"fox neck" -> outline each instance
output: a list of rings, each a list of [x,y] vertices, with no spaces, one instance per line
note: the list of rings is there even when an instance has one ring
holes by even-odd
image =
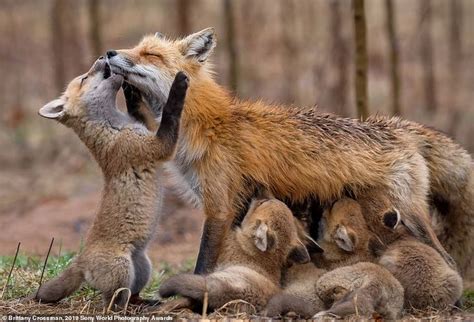
[[[111,141],[111,137],[113,136],[113,130],[109,129],[105,126],[100,126],[99,122],[89,120],[85,117],[70,117],[63,122],[65,125],[73,130],[88,149],[95,159],[102,171],[105,173],[108,163],[105,157],[107,154],[108,147],[107,142]]]
[[[186,103],[181,122],[181,133],[189,147],[199,150],[203,149],[203,141],[205,146],[211,144],[216,135],[216,130],[222,123],[226,123],[229,119],[230,113],[229,107],[232,102],[232,97],[230,93],[210,78],[204,78],[190,83],[186,99]]]

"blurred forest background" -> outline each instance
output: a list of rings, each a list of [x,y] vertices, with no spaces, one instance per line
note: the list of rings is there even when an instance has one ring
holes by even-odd
[[[99,202],[102,179],[99,170],[86,149],[71,131],[37,115],[39,107],[58,96],[72,78],[86,71],[93,61],[106,50],[132,47],[147,33],[161,32],[171,37],[183,36],[210,26],[216,27],[218,44],[213,57],[218,82],[232,89],[239,97],[306,106],[318,105],[320,109],[350,117],[359,117],[355,96],[355,35],[353,2],[348,0],[122,0],[0,0],[0,68],[2,79],[0,83],[0,225],[3,229],[0,239],[0,254],[14,254],[17,242],[22,241],[22,251],[44,253],[52,236],[56,237],[64,248],[76,250]],[[405,118],[433,126],[449,134],[472,153],[474,148],[474,0],[365,0],[365,8],[368,73],[368,114],[400,115]],[[201,225],[201,213],[186,206],[168,189],[164,219],[153,260],[165,260],[177,263],[196,254]]]

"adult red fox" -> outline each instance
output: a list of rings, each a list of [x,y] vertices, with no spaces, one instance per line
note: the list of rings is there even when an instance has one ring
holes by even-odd
[[[160,34],[145,37],[135,48],[107,52],[107,56],[114,72],[124,75],[127,81],[144,92],[153,92],[164,104],[174,76],[180,69],[186,72],[191,81],[182,120],[177,154],[169,166],[186,195],[203,206],[206,217],[195,273],[209,272],[214,267],[224,237],[257,189],[261,187],[268,189],[279,199],[300,202],[314,198],[323,203],[330,203],[348,192],[354,196],[369,196],[374,200],[382,200],[376,197],[381,192],[389,196],[389,203],[405,215],[407,225],[416,236],[436,249],[452,266],[456,264],[443,248],[430,225],[428,215],[430,194],[437,185],[430,185],[430,176],[445,183],[458,179],[457,190],[438,189],[435,195],[443,200],[455,200],[454,193],[472,205],[474,201],[474,184],[471,162],[460,163],[459,176],[453,177],[442,171],[450,162],[442,163],[443,155],[430,159],[420,149],[420,132],[415,135],[409,130],[381,122],[366,122],[319,113],[315,109],[293,108],[239,100],[213,80],[211,64],[207,60],[216,44],[214,30],[210,28],[177,40],[166,39]],[[455,214],[468,227],[467,234],[462,237],[453,233],[452,242],[468,251],[457,259],[463,268],[472,254],[472,245],[474,237],[473,206],[457,208],[458,204],[450,204],[449,215]],[[381,212],[365,209],[366,216],[379,216]],[[435,146],[439,143],[435,137],[431,143]],[[463,153],[464,158],[471,159]]]

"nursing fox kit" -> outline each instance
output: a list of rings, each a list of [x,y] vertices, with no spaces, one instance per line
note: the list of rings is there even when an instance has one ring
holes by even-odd
[[[206,292],[208,292],[209,308],[216,309],[233,300],[243,300],[251,304],[257,311],[261,311],[265,306],[270,298],[280,290],[280,282],[282,271],[288,263],[304,263],[310,260],[309,255],[303,243],[299,238],[299,225],[291,212],[283,202],[273,199],[262,199],[254,201],[242,223],[242,227],[237,229],[226,236],[224,243],[224,251],[220,254],[215,271],[206,276],[190,274],[181,274],[170,278],[161,285],[159,292],[161,296],[166,297],[181,295],[202,303]]]
[[[61,97],[44,106],[39,112],[41,116],[56,120],[73,129],[95,158],[103,173],[105,182],[99,211],[88,233],[83,250],[61,275],[41,285],[35,296],[40,302],[56,302],[71,294],[85,281],[102,292],[104,306],[108,305],[117,289],[122,288],[129,288],[135,298],[147,283],[151,274],[151,263],[146,253],[147,247],[157,225],[161,208],[162,188],[162,173],[161,164],[172,157],[176,146],[181,113],[187,88],[187,77],[182,73],[177,74],[164,108],[158,132],[151,132],[143,125],[117,109],[115,99],[123,81],[123,76],[111,73],[109,66],[104,58],[99,58],[89,72],[73,80]],[[126,303],[127,295],[124,291],[116,297],[114,304],[121,307]]]
[[[124,75],[128,82],[144,92],[151,92],[160,97],[163,105],[176,71],[183,70],[190,76],[191,82],[182,121],[176,156],[169,165],[185,195],[203,206],[206,217],[195,273],[211,272],[215,265],[225,236],[256,190],[262,187],[271,191],[278,199],[298,202],[315,199],[324,204],[329,204],[348,192],[353,196],[385,200],[376,196],[381,192],[388,197],[387,202],[397,208],[405,217],[405,224],[417,238],[435,248],[452,267],[456,266],[440,243],[430,224],[429,206],[444,212],[445,227],[454,227],[458,221],[463,223],[465,234],[462,239],[444,233],[443,239],[464,273],[469,274],[473,248],[474,224],[473,220],[474,180],[471,157],[463,149],[446,137],[417,124],[400,122],[395,119],[375,119],[365,122],[318,113],[313,109],[291,108],[237,100],[213,80],[208,59],[216,43],[214,29],[206,29],[182,39],[170,40],[160,35],[145,37],[135,48],[108,52],[107,56],[114,72]],[[370,208],[364,211],[365,216],[374,217],[381,215],[378,211]]]

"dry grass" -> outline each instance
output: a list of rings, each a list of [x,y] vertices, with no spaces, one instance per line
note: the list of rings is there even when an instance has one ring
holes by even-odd
[[[157,307],[148,307],[144,305],[129,304],[125,311],[115,312],[104,310],[100,294],[89,287],[85,286],[71,296],[57,304],[43,304],[23,299],[36,290],[42,273],[44,258],[26,256],[20,253],[17,259],[16,264],[7,287],[0,302],[0,316],[5,315],[61,315],[76,316],[80,315],[99,316],[112,314],[116,315],[145,317],[158,316],[176,319],[197,319],[220,320],[228,319],[243,320],[262,319],[251,304],[241,300],[232,301],[217,310],[203,316],[187,308],[191,304],[185,299],[181,298],[169,300]],[[469,290],[465,292],[463,310],[456,309],[441,311],[434,310],[422,311],[415,311],[405,314],[403,320],[428,320],[432,321],[457,319],[462,320],[474,320],[474,291]],[[179,272],[190,271],[191,265],[187,263],[180,267],[171,267],[166,264],[161,264],[153,275],[150,285],[141,293],[144,298],[153,298],[162,280]],[[68,253],[63,255],[50,257],[44,271],[44,279],[47,280],[59,274],[71,261],[73,254]],[[2,256],[0,260],[0,289],[4,289],[13,261],[13,256]],[[344,320],[351,321],[361,320],[361,316],[352,316]],[[290,313],[284,318],[289,319],[299,319],[296,315]],[[203,312],[203,307],[196,307],[194,311]],[[335,317],[323,317],[324,320],[331,320]]]

